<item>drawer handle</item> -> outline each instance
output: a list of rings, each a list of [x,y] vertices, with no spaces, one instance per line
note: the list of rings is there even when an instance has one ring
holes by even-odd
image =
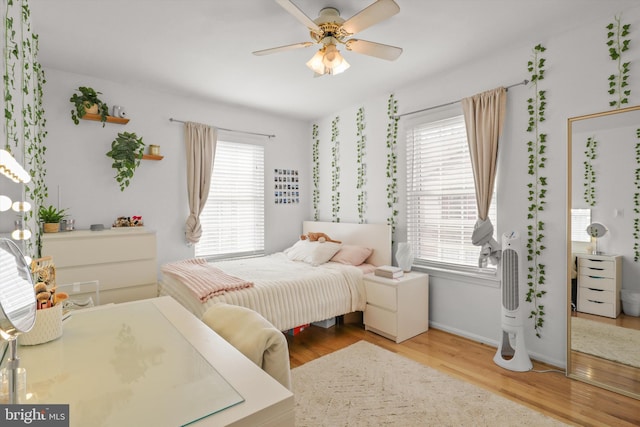
[[[594,262],[603,262],[606,260],[594,259],[588,259],[589,261]]]
[[[600,276],[588,275],[589,278],[598,279],[603,279],[606,277]]]
[[[588,300],[589,302],[597,304],[603,304],[603,302],[591,300]]]
[[[600,292],[604,292],[604,290],[603,289],[589,288],[588,288],[589,290],[594,291]]]
[[[591,270],[595,270],[600,271],[606,270],[604,268],[592,267],[587,267]]]

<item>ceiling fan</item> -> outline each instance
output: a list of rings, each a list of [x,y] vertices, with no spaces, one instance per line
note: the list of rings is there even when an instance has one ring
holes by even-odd
[[[335,7],[326,7],[321,10],[318,17],[314,20],[310,19],[301,9],[290,0],[276,0],[276,2],[308,28],[312,41],[298,43],[252,52],[256,55],[266,55],[300,48],[304,48],[317,44],[323,45],[320,49],[306,64],[316,75],[333,74],[338,74],[346,70],[350,66],[337,49],[337,45],[342,44],[347,50],[391,61],[397,59],[402,52],[401,48],[384,44],[353,38],[351,36],[398,13],[401,8],[392,0],[378,0],[345,21]]]

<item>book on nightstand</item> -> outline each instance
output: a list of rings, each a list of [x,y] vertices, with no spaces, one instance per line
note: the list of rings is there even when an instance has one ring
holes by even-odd
[[[404,273],[402,269],[398,267],[385,265],[386,266],[381,266],[376,268],[374,272],[375,275],[381,277],[394,279],[392,278],[398,278],[403,277]]]

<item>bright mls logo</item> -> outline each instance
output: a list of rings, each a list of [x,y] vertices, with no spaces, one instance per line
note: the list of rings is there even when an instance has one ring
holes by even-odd
[[[69,404],[43,405],[32,405],[18,404],[16,405],[0,405],[0,425],[4,427],[25,426],[50,427],[69,427]]]

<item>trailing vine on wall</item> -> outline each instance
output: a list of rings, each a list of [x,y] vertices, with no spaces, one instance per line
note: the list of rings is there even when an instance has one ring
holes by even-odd
[[[386,169],[387,185],[387,205],[390,210],[390,214],[386,221],[392,228],[392,236],[395,236],[395,229],[397,222],[398,211],[397,207],[398,201],[397,176],[397,142],[398,124],[399,118],[396,117],[398,109],[398,102],[391,93],[388,100],[388,119],[386,139],[387,155]]]
[[[635,148],[635,159],[637,167],[635,171],[635,178],[634,182],[636,191],[633,197],[634,211],[635,217],[633,221],[634,229],[633,238],[634,236],[634,262],[640,261],[640,142],[637,142]],[[636,130],[636,137],[640,140],[640,128]]]
[[[35,214],[44,203],[44,199],[49,195],[44,179],[46,172],[44,155],[46,151],[44,140],[46,136],[43,102],[43,87],[46,82],[43,69],[37,60],[38,50],[38,36],[32,33],[31,22],[31,11],[27,0],[7,0],[4,18],[5,41],[3,78],[4,86],[5,137],[4,147],[16,157],[18,161],[23,160],[23,165],[31,177],[31,181],[24,185],[24,197],[31,202],[32,210],[22,214],[23,225],[31,231],[32,238],[26,241],[23,249],[27,255],[34,257],[40,256],[40,231]],[[18,89],[17,79],[21,83]]]
[[[611,74],[608,79],[609,83],[609,88],[608,93],[615,98],[608,104],[612,107],[619,108],[624,104],[628,104],[628,97],[631,92],[628,81],[629,76],[630,62],[622,62],[623,53],[629,49],[630,40],[625,38],[630,34],[630,24],[622,24],[619,16],[614,16],[614,22],[606,25],[607,33],[607,41],[606,43],[609,48],[609,56],[617,65],[617,73]]]
[[[597,140],[593,137],[588,137],[586,143],[584,167],[584,183],[583,181],[584,190],[583,197],[588,206],[596,206],[596,190],[595,186],[596,182],[596,174],[592,163],[597,157]]]
[[[339,189],[340,185],[340,167],[339,163],[340,157],[340,147],[338,123],[339,123],[339,116],[336,116],[332,122],[332,126],[331,130],[332,134],[331,138],[332,146],[332,198],[332,222],[340,222],[340,193]]]
[[[357,112],[356,120],[357,134],[357,179],[356,185],[357,193],[357,201],[359,221],[360,225],[366,223],[366,219],[365,217],[367,206],[367,193],[365,189],[367,166],[365,162],[366,152],[366,136],[364,132],[366,125],[364,118],[365,114],[364,107],[360,107]]]
[[[313,176],[313,198],[314,220],[319,222],[319,202],[320,198],[319,183],[319,171],[320,167],[319,162],[319,138],[318,125],[313,123],[312,131],[313,147],[312,146]]]
[[[541,55],[546,49],[540,44],[533,48],[533,59],[528,62],[528,69],[535,95],[527,100],[527,108],[529,116],[527,131],[531,133],[533,138],[527,142],[528,160],[528,173],[531,177],[531,181],[527,184],[529,205],[527,218],[529,223],[527,227],[527,253],[528,269],[527,280],[528,290],[526,296],[526,301],[534,305],[528,317],[534,319],[534,327],[537,337],[540,338],[544,320],[545,310],[541,300],[546,293],[543,287],[546,281],[545,274],[545,265],[540,262],[545,249],[543,232],[546,224],[540,218],[545,206],[547,178],[541,175],[541,171],[545,166],[547,160],[546,155],[547,135],[541,132],[540,124],[545,121],[546,99],[546,91],[539,89],[539,82],[544,79],[545,69],[545,59]]]

